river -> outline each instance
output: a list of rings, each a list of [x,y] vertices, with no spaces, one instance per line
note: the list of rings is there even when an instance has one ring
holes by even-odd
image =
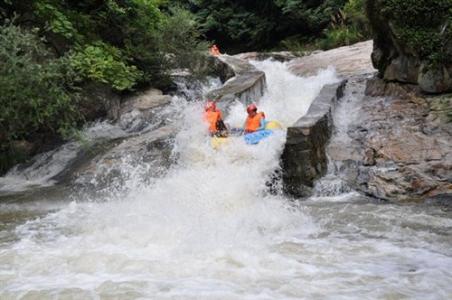
[[[279,166],[279,157],[284,146],[285,131],[278,132],[257,146],[247,146],[241,138],[234,138],[218,150],[213,149],[201,123],[202,103],[174,97],[173,109],[179,115],[173,153],[176,162],[162,176],[150,181],[143,181],[138,171],[125,182],[130,188],[120,194],[112,188],[110,196],[99,199],[50,187],[43,192],[25,194],[19,198],[7,198],[0,202],[0,299],[452,299],[452,213],[437,206],[383,203],[352,191],[332,196],[318,196],[303,200],[289,199],[280,192],[280,183],[270,179]],[[284,63],[265,61],[253,63],[266,72],[268,91],[257,105],[271,119],[278,120],[285,126],[292,124],[305,112],[323,85],[339,81],[333,69],[326,69],[311,77],[297,77],[288,72]],[[233,126],[240,126],[246,117],[244,105],[237,102],[229,107],[227,122]]]

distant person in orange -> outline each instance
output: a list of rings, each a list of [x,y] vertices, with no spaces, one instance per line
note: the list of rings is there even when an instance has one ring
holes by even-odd
[[[245,122],[244,128],[245,134],[248,133],[252,133],[256,131],[265,129],[265,114],[262,112],[257,112],[257,106],[253,103],[249,105],[248,104],[247,110],[248,116]]]
[[[211,136],[227,137],[227,128],[225,124],[224,123],[221,111],[217,108],[215,102],[211,100],[208,100],[205,106],[204,119],[208,124],[208,129]]]
[[[217,56],[221,55],[220,51],[217,45],[215,43],[210,49],[210,54],[213,56]]]

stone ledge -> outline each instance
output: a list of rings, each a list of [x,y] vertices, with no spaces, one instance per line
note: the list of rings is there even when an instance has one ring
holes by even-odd
[[[293,60],[288,63],[289,70],[293,73],[299,76],[311,76],[316,74],[319,69],[324,69],[332,66],[336,69],[337,74],[345,78],[362,74],[367,74],[375,72],[370,59],[370,55],[373,47],[373,42],[370,40],[363,42],[357,43],[353,45],[341,47],[325,51],[316,51],[310,54]]]
[[[292,126],[288,128],[286,144],[282,155],[283,177],[283,185],[285,193],[298,197],[306,197],[310,195],[315,180],[319,178],[325,174],[327,170],[327,163],[326,146],[330,138],[333,124],[332,118],[332,114],[336,101],[342,97],[346,82],[346,79],[341,82],[324,86],[317,97],[313,101],[306,115],[301,118]]]
[[[207,93],[207,98],[214,99],[221,105],[223,102],[225,105],[237,99],[243,103],[246,104],[256,101],[263,96],[266,86],[265,73],[257,69],[252,65],[244,60],[231,56],[223,55],[217,58],[230,67],[234,71],[235,76],[227,81],[222,87],[213,90]]]

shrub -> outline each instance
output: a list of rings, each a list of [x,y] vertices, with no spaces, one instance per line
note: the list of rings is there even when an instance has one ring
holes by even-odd
[[[25,139],[37,132],[48,132],[54,134],[61,134],[74,126],[80,116],[77,110],[77,94],[73,86],[74,73],[66,57],[53,58],[50,52],[44,47],[43,42],[35,33],[29,32],[13,25],[5,25],[0,27],[0,81],[0,149],[3,154],[9,153],[9,157],[14,156],[11,152],[11,141]]]
[[[381,13],[391,24],[391,28],[404,47],[406,52],[413,53],[422,60],[426,60],[430,65],[452,63],[452,54],[450,50],[450,45],[452,38],[452,2],[448,0],[381,0]]]
[[[143,74],[135,66],[126,64],[120,50],[116,48],[101,42],[98,42],[84,47],[75,51],[70,57],[70,64],[79,74],[84,79],[91,79],[98,82],[107,84],[115,89],[119,91],[130,89],[140,80]]]
[[[371,36],[370,24],[365,14],[365,0],[349,0],[345,5],[342,11],[346,19],[346,23],[350,26],[353,26],[356,30],[360,32],[362,36],[366,38],[370,38]]]
[[[198,30],[198,25],[193,14],[179,7],[173,7],[169,9],[169,16],[160,23],[159,30],[159,42],[161,51],[169,55],[168,67],[174,69],[174,68],[183,69],[188,69],[201,76],[206,70],[203,69],[203,62],[206,60],[203,54],[208,48],[208,42],[201,42],[201,36]]]
[[[363,35],[353,26],[348,27],[346,26],[342,26],[338,28],[329,29],[325,31],[325,37],[320,40],[318,44],[320,48],[325,50],[341,46],[348,45],[355,43],[363,39]]]

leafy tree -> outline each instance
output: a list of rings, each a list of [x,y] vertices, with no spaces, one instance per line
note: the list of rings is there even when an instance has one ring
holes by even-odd
[[[321,1],[311,0],[248,0],[244,1],[220,0],[188,0],[189,6],[195,13],[208,38],[217,42],[224,48],[236,51],[274,47],[283,39],[293,36],[299,36],[312,37],[319,36],[328,25],[332,16],[342,8],[347,0],[325,0]]]
[[[241,50],[253,48],[257,49],[271,45],[277,37],[275,33],[279,34],[278,29],[278,24],[282,18],[281,12],[272,0],[248,1],[216,0],[212,1],[206,0],[195,0],[190,2],[203,30],[208,38],[217,42],[224,48]]]
[[[200,64],[201,50],[206,50],[207,46],[199,42],[200,35],[192,15],[181,9],[172,8],[168,1],[154,0],[26,0],[17,1],[5,0],[0,2],[0,70],[2,75],[0,79],[0,99],[2,107],[0,114],[0,153],[5,154],[0,159],[0,173],[17,160],[14,145],[17,140],[32,140],[36,134],[54,138],[71,130],[82,118],[80,111],[84,114],[89,115],[77,91],[87,87],[110,88],[118,92],[135,89],[143,85],[151,85],[155,87],[166,87],[169,83],[170,69],[175,67],[192,68]]]
[[[148,83],[158,87],[168,83],[168,68],[173,66],[168,59],[167,51],[172,49],[168,46],[169,38],[181,45],[182,41],[186,44],[171,54],[178,57],[188,55],[199,58],[196,53],[200,49],[199,42],[200,36],[197,32],[197,25],[189,13],[182,10],[170,9],[162,12],[161,7],[171,7],[168,1],[154,0],[82,0],[78,1],[64,0],[23,0],[0,4],[0,10],[11,17],[18,13],[15,23],[24,26],[30,24],[41,29],[39,33],[46,37],[47,42],[54,50],[57,55],[62,56],[70,50],[72,63],[84,78],[108,84],[116,90],[130,89],[137,84]],[[89,69],[91,62],[94,68]]]
[[[452,61],[452,53],[451,49],[452,43],[452,0],[408,0],[404,1],[398,0],[385,0],[381,2],[381,14],[391,23],[392,29],[403,45],[405,52],[414,53],[421,59],[427,61],[432,65],[450,64]]]
[[[323,37],[318,41],[318,46],[323,49],[328,49],[355,43],[361,40],[368,39],[371,35],[369,22],[365,16],[364,4],[365,0],[349,0],[342,9],[339,9],[335,14],[331,16],[331,20],[328,27],[323,31]]]
[[[191,70],[194,72],[203,72],[203,63],[206,59],[202,53],[208,49],[208,42],[200,42],[201,38],[201,35],[198,29],[198,25],[193,14],[179,6],[169,7],[169,17],[162,22],[159,28],[159,43],[162,45],[160,50],[169,55],[168,65],[172,69],[186,69]]]
[[[70,57],[70,65],[84,78],[88,78],[98,82],[107,84],[115,89],[120,91],[132,88],[135,83],[141,78],[142,74],[135,66],[130,66],[126,64],[119,49],[101,42],[90,44],[81,49],[77,49]]]
[[[275,0],[275,2],[281,9],[284,15],[289,21],[294,23],[299,20],[303,23],[299,24],[302,25],[305,33],[312,34],[318,34],[328,25],[331,19],[331,16],[338,12],[344,5],[348,1],[344,0],[326,0],[322,1],[308,0]]]
[[[77,94],[73,87],[74,73],[69,64],[67,57],[53,58],[51,54],[44,46],[42,40],[34,33],[28,32],[16,26],[6,25],[0,27],[0,82],[0,128],[0,152],[2,156],[9,153],[14,163],[14,158],[12,146],[12,141],[26,139],[38,132],[57,133],[61,134],[74,126],[80,116],[77,110]],[[9,164],[0,156],[0,171],[4,170]]]

